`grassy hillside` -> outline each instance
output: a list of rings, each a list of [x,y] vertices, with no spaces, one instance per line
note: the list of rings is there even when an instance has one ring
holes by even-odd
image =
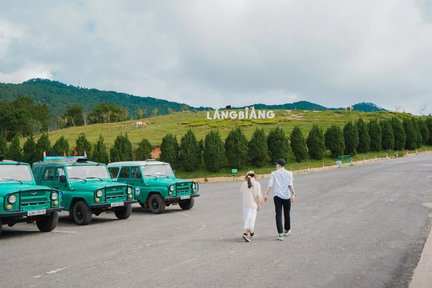
[[[142,138],[146,138],[155,146],[159,145],[163,137],[169,133],[176,135],[178,140],[182,137],[189,128],[193,130],[198,139],[204,139],[205,135],[212,129],[218,129],[224,140],[232,128],[241,127],[246,136],[250,139],[253,132],[256,128],[263,128],[267,134],[273,127],[278,126],[282,128],[287,134],[290,134],[294,126],[299,126],[306,137],[313,124],[318,124],[324,131],[333,124],[342,126],[348,121],[356,120],[361,117],[366,121],[373,119],[377,119],[390,118],[396,115],[401,118],[406,117],[412,117],[412,115],[399,113],[381,111],[368,113],[355,111],[321,111],[275,110],[276,117],[272,119],[250,120],[209,120],[206,118],[207,112],[200,111],[196,112],[178,112],[167,115],[147,118],[138,120],[104,124],[98,124],[52,131],[49,134],[52,145],[60,136],[64,136],[69,142],[72,148],[75,144],[75,141],[80,133],[85,133],[86,137],[93,143],[96,142],[100,133],[105,138],[105,142],[108,148],[112,146],[116,137],[122,133],[127,133],[130,140],[135,147]],[[140,121],[145,123],[146,127],[136,127],[135,122]]]

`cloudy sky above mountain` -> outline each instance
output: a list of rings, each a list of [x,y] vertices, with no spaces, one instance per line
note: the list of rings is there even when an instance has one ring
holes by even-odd
[[[188,0],[176,1],[66,0],[12,1],[0,0],[0,82],[19,83],[32,78],[46,78],[84,87],[111,90],[181,102],[196,106],[223,107],[227,105],[249,105],[255,103],[277,104],[305,100],[331,107],[339,107],[366,101],[375,103],[387,109],[422,114],[432,113],[432,2],[427,0],[355,0],[351,1],[273,0],[266,1],[250,0]]]

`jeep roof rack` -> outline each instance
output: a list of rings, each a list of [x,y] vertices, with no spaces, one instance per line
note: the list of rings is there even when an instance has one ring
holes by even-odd
[[[43,161],[50,161],[67,162],[71,162],[84,163],[88,161],[87,157],[83,156],[44,156],[43,159]]]

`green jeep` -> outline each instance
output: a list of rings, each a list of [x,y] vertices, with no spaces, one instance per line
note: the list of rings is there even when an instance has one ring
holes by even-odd
[[[39,230],[43,232],[48,232],[53,230],[58,224],[58,211],[62,210],[61,204],[62,200],[59,191],[49,187],[36,185],[30,166],[26,163],[5,160],[0,155],[0,234],[3,223],[10,227],[19,222],[23,222],[32,223],[34,220]]]
[[[97,216],[106,211],[113,211],[118,219],[126,219],[130,216],[132,208],[132,203],[137,202],[134,198],[133,189],[130,185],[119,183],[114,183],[110,177],[107,168],[105,164],[88,161],[82,157],[67,156],[63,157],[44,157],[44,161],[33,163],[33,172],[38,184],[56,188],[61,190],[64,195],[64,209],[68,211],[70,216],[77,225],[86,225],[91,222],[93,213]]]
[[[194,204],[194,197],[198,197],[199,187],[198,183],[189,180],[181,179],[177,179],[169,163],[161,162],[153,160],[148,160],[144,161],[115,162],[107,165],[112,178],[116,181],[129,184],[135,186],[135,196],[139,204],[144,208],[149,208],[154,214],[159,214],[164,211],[166,206],[173,204],[179,204],[182,209],[187,210],[191,209]]]

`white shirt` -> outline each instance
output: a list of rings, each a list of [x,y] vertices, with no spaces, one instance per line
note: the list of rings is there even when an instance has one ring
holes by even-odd
[[[293,175],[291,171],[287,171],[284,167],[282,167],[271,173],[271,176],[269,180],[268,187],[272,187],[274,195],[279,197],[283,199],[290,199],[292,195],[290,190],[288,186],[292,186],[293,184]]]
[[[243,208],[253,208],[257,209],[258,207],[256,200],[260,201],[262,198],[261,187],[260,183],[256,181],[253,179],[251,179],[252,187],[248,188],[247,180],[243,182],[241,187],[240,190],[242,193],[243,198],[242,205]]]

